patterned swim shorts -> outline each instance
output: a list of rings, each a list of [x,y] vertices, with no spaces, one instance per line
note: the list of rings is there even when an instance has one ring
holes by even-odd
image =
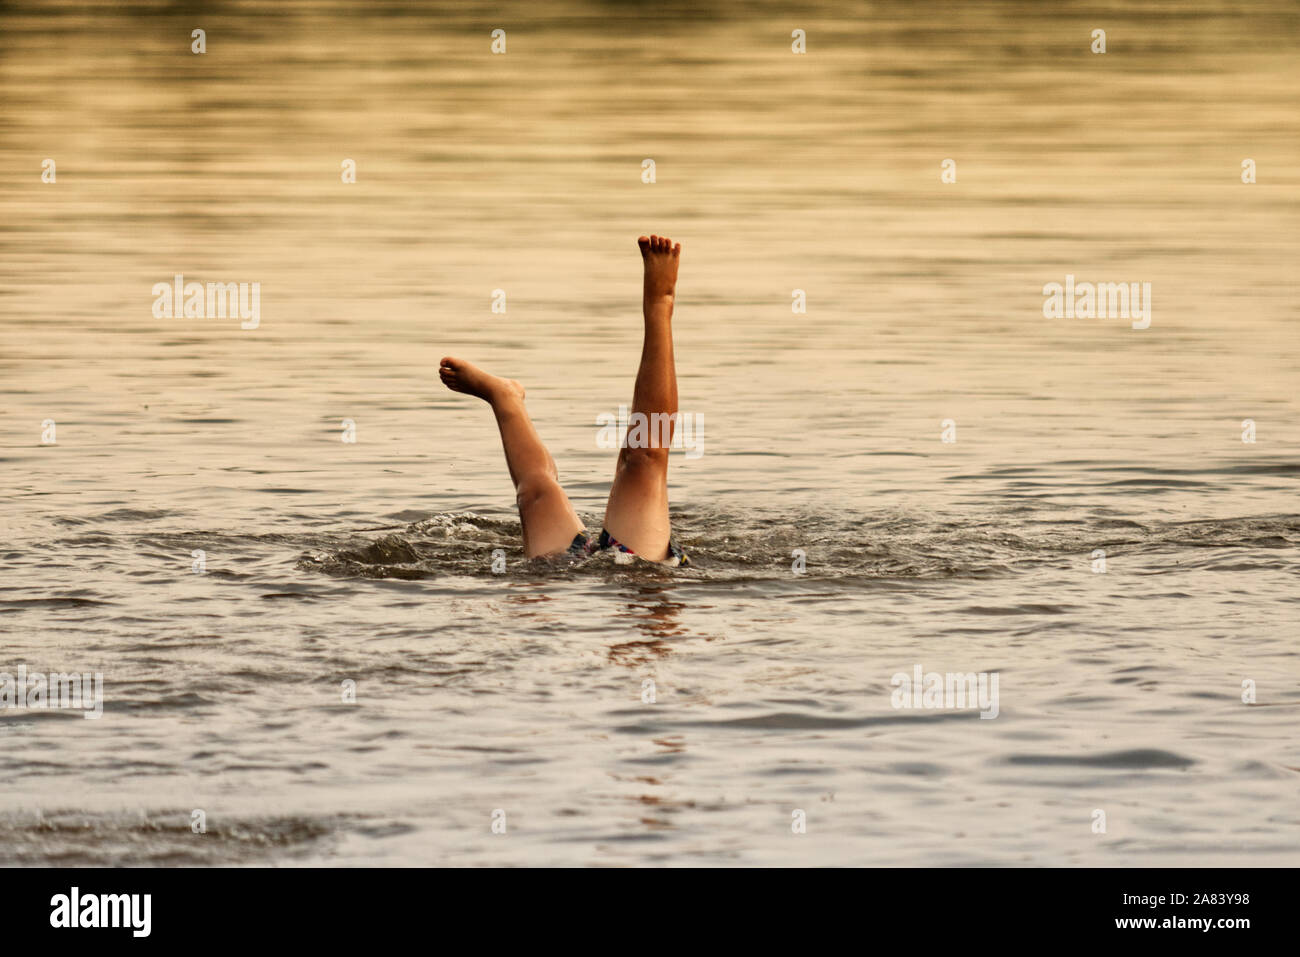
[[[588,557],[602,551],[614,549],[623,554],[635,555],[634,551],[615,539],[603,528],[598,539],[594,543],[584,531],[576,535],[568,550],[568,554],[574,557]],[[689,559],[678,544],[670,539],[668,544],[669,556],[664,561],[657,563],[673,567],[688,567],[690,563]]]

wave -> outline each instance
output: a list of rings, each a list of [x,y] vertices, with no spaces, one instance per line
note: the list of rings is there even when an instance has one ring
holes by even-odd
[[[1136,522],[1105,515],[1090,519],[1027,522],[1011,515],[987,515],[940,520],[900,514],[831,517],[823,513],[769,515],[686,508],[674,514],[674,534],[692,560],[690,568],[672,569],[646,562],[621,565],[610,551],[578,562],[567,558],[527,559],[523,554],[518,520],[487,517],[470,512],[443,513],[407,525],[369,530],[378,535],[309,551],[300,558],[299,567],[343,578],[426,579],[449,575],[534,577],[539,576],[661,576],[667,579],[736,581],[856,579],[901,580],[1005,577],[1030,566],[1060,566],[1093,562],[1099,549],[1108,560],[1126,559],[1130,566],[1149,560],[1156,571],[1168,566],[1170,550],[1233,549],[1231,559],[1198,551],[1190,560],[1212,567],[1258,566],[1259,556],[1242,557],[1244,550],[1266,550],[1267,563],[1279,566],[1294,563],[1284,552],[1300,545],[1300,516],[1268,516],[1182,522]]]

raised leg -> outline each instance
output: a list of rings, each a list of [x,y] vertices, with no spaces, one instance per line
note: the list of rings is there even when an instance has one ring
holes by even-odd
[[[681,246],[664,237],[640,237],[638,241],[644,261],[643,309],[644,323],[643,349],[635,383],[628,435],[620,452],[605,514],[605,528],[609,534],[643,558],[659,562],[667,558],[670,533],[667,487],[668,457],[678,412],[677,391],[671,323]]]
[[[491,375],[466,361],[449,357],[441,360],[439,374],[444,384],[452,390],[480,397],[489,403],[496,418],[511,478],[514,484],[522,528],[525,553],[528,557],[559,554],[565,551],[584,528],[558,481],[555,464],[536,431],[524,405],[525,390],[517,381]]]

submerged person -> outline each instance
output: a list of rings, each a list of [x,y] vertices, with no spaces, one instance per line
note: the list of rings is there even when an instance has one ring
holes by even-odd
[[[608,549],[675,566],[688,564],[688,559],[671,537],[667,489],[668,457],[678,409],[671,322],[681,246],[663,236],[640,237],[638,241],[644,264],[643,306],[644,324],[643,348],[633,393],[632,420],[667,425],[631,431],[620,449],[600,537],[591,541],[558,480],[555,463],[534,428],[524,404],[525,390],[517,381],[492,375],[461,359],[448,357],[441,360],[439,376],[448,388],[484,399],[495,413],[510,475],[515,487],[526,557],[583,556]]]

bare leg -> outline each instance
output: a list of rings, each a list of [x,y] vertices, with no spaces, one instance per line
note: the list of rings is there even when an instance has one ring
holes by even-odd
[[[444,384],[452,390],[480,397],[489,403],[496,417],[511,477],[516,489],[525,553],[529,557],[558,554],[567,550],[575,536],[584,528],[558,481],[554,462],[535,430],[524,404],[525,391],[517,381],[494,376],[463,360],[449,357],[441,360],[439,374]]]
[[[628,436],[620,452],[605,514],[605,528],[609,534],[643,558],[659,562],[667,558],[670,533],[667,487],[668,456],[678,411],[678,401],[671,324],[680,251],[681,247],[665,237],[651,236],[638,238],[644,262],[643,310],[644,320],[643,349],[635,384]]]

